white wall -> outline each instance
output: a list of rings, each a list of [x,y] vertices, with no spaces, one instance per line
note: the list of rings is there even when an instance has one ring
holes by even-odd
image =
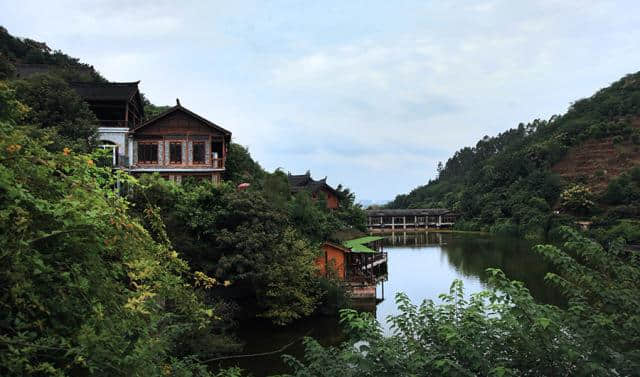
[[[125,161],[129,161],[128,156],[127,134],[129,129],[125,127],[98,127],[98,136],[99,144],[103,141],[107,141],[116,144],[118,147],[119,160],[123,162]],[[131,163],[129,162],[125,165],[127,166]]]

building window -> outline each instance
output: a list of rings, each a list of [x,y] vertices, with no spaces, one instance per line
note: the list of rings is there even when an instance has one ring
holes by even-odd
[[[193,163],[196,164],[204,164],[205,162],[205,143],[203,142],[194,142],[193,145]]]
[[[158,143],[138,143],[138,163],[149,164],[158,164]]]
[[[182,162],[182,143],[180,142],[170,142],[170,163],[175,164],[181,164]]]

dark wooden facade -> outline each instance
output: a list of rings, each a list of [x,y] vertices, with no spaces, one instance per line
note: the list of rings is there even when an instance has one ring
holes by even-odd
[[[219,181],[225,168],[226,155],[231,138],[231,132],[181,106],[179,102],[173,107],[151,119],[144,121],[144,109],[141,95],[138,88],[139,82],[127,82],[123,83],[74,83],[70,86],[85,100],[100,122],[98,130],[101,147],[113,149],[113,165],[127,169],[134,174],[151,173],[157,172],[165,178],[181,182],[183,177],[188,176]]]
[[[141,95],[138,88],[138,82],[105,83],[99,82],[89,83],[72,83],[71,86],[88,105],[99,121],[98,133],[100,147],[112,150],[113,160],[113,165],[123,168],[130,166],[130,155],[128,137],[129,130],[140,125],[144,117],[144,109]]]
[[[181,106],[178,101],[178,104],[158,116],[143,123],[129,132],[129,136],[131,140],[132,161],[130,171],[136,174],[156,172],[169,179],[179,182],[186,176],[206,179],[210,179],[215,182],[220,181],[222,173],[225,169],[225,164],[228,148],[231,138],[231,132],[217,125]]]
[[[142,123],[144,116],[144,108],[138,87],[139,81],[137,82],[103,83],[72,83],[71,86],[89,105],[90,109],[94,112],[100,123],[100,127],[125,127],[130,129],[136,127]]]

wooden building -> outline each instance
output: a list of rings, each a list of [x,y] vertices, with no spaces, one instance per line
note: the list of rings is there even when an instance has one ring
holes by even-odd
[[[387,269],[387,255],[383,250],[382,241],[382,237],[368,236],[345,242],[341,245],[329,242],[325,242],[322,246],[323,252],[318,258],[315,263],[320,274],[327,276],[331,273],[335,274],[336,278],[351,284],[375,284],[381,279],[386,277]]]
[[[130,130],[129,134],[130,142],[131,164],[128,170],[135,174],[156,172],[169,179],[180,183],[183,177],[188,176],[220,182],[225,166],[226,157],[231,137],[231,132],[185,108],[178,101],[175,106]]]
[[[289,185],[293,194],[303,190],[307,191],[311,194],[312,198],[316,199],[323,195],[326,198],[327,208],[336,209],[339,207],[339,198],[336,190],[326,183],[326,176],[324,179],[316,181],[311,178],[310,171],[303,175],[293,175],[289,173],[288,176]]]
[[[222,173],[225,169],[226,156],[231,138],[231,132],[183,107],[179,102],[173,107],[151,119],[144,121],[144,108],[138,86],[139,82],[123,82],[121,83],[72,83],[72,88],[85,100],[100,122],[98,130],[100,147],[113,150],[113,164],[134,174],[151,173],[157,172],[166,178],[179,182],[187,175],[216,182],[220,181]]]
[[[130,165],[128,135],[129,131],[141,124],[144,117],[144,108],[138,86],[139,82],[89,83],[72,83],[71,86],[88,105],[99,121],[98,135],[100,139],[99,144],[103,148],[112,150],[114,166],[126,167]]]
[[[328,276],[331,269],[337,278],[344,281],[346,278],[346,271],[345,267],[347,262],[347,255],[351,250],[340,245],[330,242],[326,242],[322,245],[323,253],[316,261],[316,265],[319,271],[322,276]]]
[[[453,226],[457,216],[449,210],[444,208],[416,208],[414,209],[374,209],[366,210],[367,218],[367,226],[370,231],[382,231],[389,230],[393,231],[399,229],[403,230],[410,229],[444,228]]]

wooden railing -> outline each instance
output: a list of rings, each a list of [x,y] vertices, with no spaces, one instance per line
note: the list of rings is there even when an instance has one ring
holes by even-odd
[[[211,159],[211,163],[213,168],[216,168],[221,169],[225,168],[225,158],[214,158],[212,155]]]
[[[378,252],[380,253],[376,253],[373,258],[373,263],[380,261],[387,261],[387,252]]]
[[[381,271],[379,266],[385,264],[388,260],[388,256],[386,252],[378,252],[366,260],[365,264],[355,263],[351,263],[346,266],[347,274],[347,281],[351,283],[374,283],[379,280]],[[382,269],[386,275],[386,268]]]
[[[128,127],[127,121],[123,120],[100,120],[99,122],[99,126],[102,127]]]

